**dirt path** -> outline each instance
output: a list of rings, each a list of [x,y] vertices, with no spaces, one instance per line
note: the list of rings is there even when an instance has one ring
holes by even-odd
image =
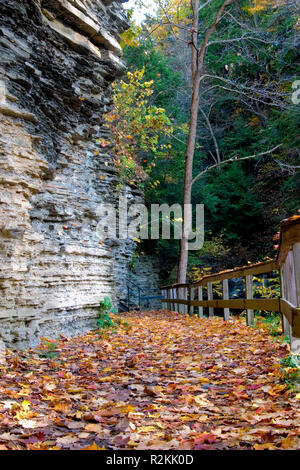
[[[35,349],[22,353],[9,352],[6,367],[0,366],[0,449],[80,449],[88,447],[113,449],[300,449],[300,400],[296,393],[288,389],[283,379],[280,359],[288,355],[287,346],[274,341],[264,330],[246,327],[244,320],[224,322],[221,318],[200,319],[162,312],[139,314],[133,313],[122,317],[122,324],[114,331],[110,329],[103,336],[93,333],[69,340],[61,339],[48,359],[39,357]]]

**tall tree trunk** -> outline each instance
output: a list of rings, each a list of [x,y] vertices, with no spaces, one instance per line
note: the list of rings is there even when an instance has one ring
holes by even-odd
[[[193,171],[193,161],[195,148],[197,127],[199,102],[199,78],[198,74],[194,76],[193,85],[193,91],[190,110],[190,122],[188,139],[186,152],[185,163],[184,191],[183,196],[183,211],[187,204],[191,204],[192,179]],[[187,232],[192,223],[192,222],[185,212],[183,213],[182,234],[180,242],[180,252],[177,281],[180,283],[186,283],[186,275],[188,263],[188,234]]]
[[[205,55],[208,42],[212,34],[214,33],[226,7],[235,2],[237,0],[225,0],[218,12],[212,24],[207,30],[199,49],[198,46],[199,14],[200,0],[194,0],[193,4],[193,24],[190,43],[192,48],[191,61],[191,66],[193,89],[190,110],[190,116],[189,131],[186,151],[185,164],[184,190],[183,195],[183,211],[182,234],[180,242],[180,250],[177,279],[177,283],[185,283],[188,264],[188,230],[192,225],[191,214],[186,213],[184,209],[186,204],[191,204],[193,163],[196,139],[198,117],[199,99],[199,93],[200,79],[203,71]]]

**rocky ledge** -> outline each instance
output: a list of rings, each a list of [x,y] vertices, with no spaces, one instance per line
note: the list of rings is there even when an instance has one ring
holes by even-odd
[[[0,72],[0,125],[1,129],[0,178],[0,335],[8,346],[23,347],[37,344],[41,336],[73,335],[95,326],[98,302],[106,295],[116,301],[122,294],[128,267],[135,245],[129,240],[104,242],[96,233],[98,205],[102,202],[117,203],[119,179],[111,160],[112,146],[102,143],[109,141],[109,133],[103,122],[103,115],[111,107],[111,83],[124,72],[119,43],[120,33],[128,27],[120,3],[107,0],[0,0],[2,23],[0,34],[1,67]],[[126,188],[128,198],[137,202],[143,201],[138,189]],[[152,266],[147,262],[150,279]]]

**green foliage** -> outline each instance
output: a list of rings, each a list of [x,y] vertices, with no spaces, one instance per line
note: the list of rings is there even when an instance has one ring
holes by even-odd
[[[223,238],[213,237],[211,240],[205,240],[204,244],[202,249],[198,251],[194,251],[190,254],[188,271],[187,274],[189,281],[196,282],[202,277],[213,272],[216,272],[222,269],[222,264],[226,258],[229,251],[229,248],[225,246]],[[217,260],[218,265],[215,265]],[[211,234],[207,234],[208,237]]]
[[[116,326],[116,323],[111,319],[110,314],[115,313],[117,313],[117,309],[113,309],[113,306],[111,301],[109,297],[105,297],[103,301],[100,301],[99,306],[99,316],[97,320],[97,325],[99,329],[108,329],[108,328]]]
[[[125,47],[124,54],[128,68],[132,72],[144,69],[144,79],[152,82],[153,93],[150,99],[151,103],[158,107],[165,108],[168,116],[182,120],[182,109],[176,99],[176,95],[178,91],[184,84],[182,74],[174,68],[169,57],[156,47],[154,41],[150,38],[141,40],[138,47]]]
[[[38,349],[40,351],[39,355],[41,358],[45,358],[52,359],[59,356],[59,352],[56,349],[58,345],[58,341],[53,340],[46,338],[41,338],[41,343]]]
[[[208,118],[218,147],[221,160],[234,157],[238,159],[267,150],[281,144],[280,148],[271,155],[238,164],[229,164],[200,178],[193,188],[192,203],[205,203],[206,244],[200,252],[190,254],[190,273],[193,267],[200,268],[206,263],[218,269],[261,260],[261,254],[274,257],[272,236],[278,229],[278,221],[296,212],[299,207],[300,178],[298,169],[283,170],[277,162],[293,166],[299,165],[299,132],[300,120],[299,107],[291,102],[292,82],[300,76],[300,53],[295,46],[299,32],[299,20],[296,6],[287,1],[265,0],[242,0],[230,6],[210,40],[205,61],[206,73],[210,76],[200,83],[200,106]],[[148,184],[142,184],[148,204],[164,202],[170,204],[182,202],[185,156],[185,150],[191,93],[189,72],[190,68],[190,55],[184,42],[189,39],[189,31],[162,23],[163,10],[159,7],[157,17],[141,30],[137,47],[125,46],[124,55],[131,72],[144,68],[144,80],[153,81],[151,88],[154,92],[148,97],[151,104],[165,109],[174,129],[173,135],[160,136],[160,143],[166,146],[163,152],[152,152],[142,148],[142,162],[151,167]],[[215,162],[217,155],[216,146],[206,122],[199,113],[197,134],[198,138],[194,164],[194,176]],[[162,268],[166,276],[173,276],[178,252],[178,244],[174,239],[143,242],[143,249],[156,252],[162,261]],[[175,22],[190,27],[191,23],[190,1],[186,0],[171,0],[164,2],[164,9]],[[199,12],[199,42],[223,1],[215,0]],[[222,240],[223,250],[217,250],[216,239]],[[243,36],[251,36],[251,40],[234,40]]]
[[[289,355],[281,360],[282,371],[284,376],[284,380],[288,385],[291,390],[299,392],[300,388],[300,356],[298,355]]]
[[[134,251],[136,252],[133,252],[131,261],[130,261],[128,266],[130,270],[134,272],[134,270],[136,263],[140,256],[140,253],[138,251]]]
[[[250,177],[246,175],[240,163],[234,163],[221,171],[214,171],[213,175],[207,178],[205,186],[201,187],[201,191],[206,210],[206,215],[209,215],[210,224],[209,228],[215,236],[221,232],[225,240],[229,241],[240,240],[247,240],[249,235],[260,228],[261,206],[257,201],[255,195],[250,189],[252,182]]]
[[[261,312],[259,312],[259,313],[255,315],[255,323],[263,322],[264,326],[268,328],[269,332],[272,336],[278,336],[282,334],[282,331],[281,326],[282,328],[281,319],[281,313],[267,312],[263,317]]]

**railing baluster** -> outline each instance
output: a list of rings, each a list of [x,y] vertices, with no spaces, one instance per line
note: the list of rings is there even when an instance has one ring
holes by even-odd
[[[190,288],[190,299],[192,302],[195,298],[195,288]],[[189,311],[190,315],[194,315],[194,306],[192,305],[191,304],[190,309]]]
[[[188,288],[186,287],[185,286],[183,290],[184,294],[184,300],[188,300]],[[187,314],[188,314],[188,308],[189,308],[187,304],[185,304],[184,307],[184,313]]]
[[[245,287],[246,299],[253,299],[253,276],[251,275],[247,275],[245,278]],[[254,311],[251,309],[247,309],[247,326],[254,325]]]
[[[224,279],[223,282],[223,300],[229,300],[229,288],[228,279]],[[224,319],[225,321],[229,320],[230,316],[230,309],[228,308],[224,308]]]
[[[213,287],[211,282],[208,282],[207,284],[207,288],[208,300],[213,300]],[[213,317],[214,315],[214,309],[213,307],[209,307],[209,317]]]
[[[300,309],[300,242],[293,244],[294,271],[294,274],[296,294],[296,307]],[[300,339],[299,337],[300,333],[300,329],[298,326],[297,331],[297,337],[295,337],[292,333],[291,338],[291,348],[292,352],[296,354],[300,354]]]
[[[176,311],[176,305],[174,301],[176,299],[176,295],[175,292],[176,294],[176,289],[172,288],[172,300],[173,298],[172,306],[172,310],[175,311]]]
[[[299,279],[300,275],[300,256],[299,249],[296,245],[300,245],[300,243],[295,243],[293,249],[289,251],[284,262],[282,271],[283,279],[282,285],[284,295],[284,299],[297,308],[299,305],[299,297],[300,283]],[[292,315],[288,326],[286,326],[286,330],[290,339],[291,352],[298,354],[300,353],[300,338],[295,336],[295,325],[293,325],[293,315]]]
[[[166,298],[165,297],[165,290],[163,289],[162,288],[161,293],[162,299]],[[165,304],[163,301],[162,303],[162,307],[164,310],[165,306]]]
[[[181,299],[182,298],[184,300],[186,300],[185,292],[185,288],[183,286],[182,291]],[[182,313],[185,314],[186,314],[186,305],[184,304],[182,304]]]
[[[201,301],[203,300],[203,288],[202,286],[198,286],[198,300]],[[198,311],[198,317],[203,317],[203,307],[201,306],[199,306]]]
[[[178,299],[181,300],[182,300],[183,297],[182,292],[182,288],[178,288]],[[182,304],[178,304],[178,311],[179,313],[183,313],[183,306]]]
[[[297,301],[297,307],[300,307],[300,243],[297,243],[293,245],[294,264],[295,268],[296,293]]]
[[[284,262],[280,269],[280,294],[282,299],[286,299],[285,277],[285,264]],[[283,334],[288,337],[290,338],[291,336],[291,328],[289,323],[285,315],[281,314],[282,318],[282,326]]]

